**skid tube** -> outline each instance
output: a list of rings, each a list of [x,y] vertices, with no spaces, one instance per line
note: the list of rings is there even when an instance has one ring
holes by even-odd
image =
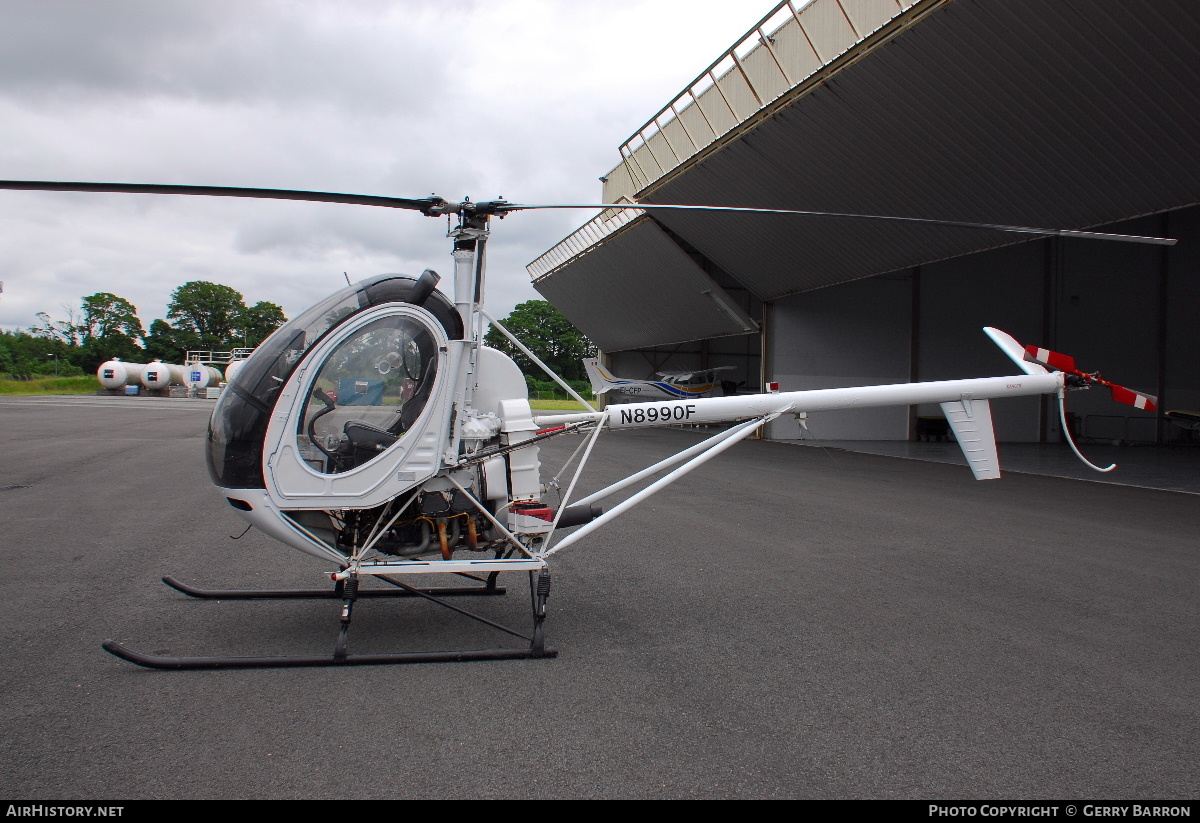
[[[343,600],[339,633],[331,656],[213,657],[181,657],[147,654],[133,650],[114,640],[106,639],[102,644],[104,650],[128,662],[148,668],[175,670],[252,668],[284,668],[359,665],[388,665],[417,663],[549,658],[557,657],[557,649],[544,645],[544,623],[550,586],[550,573],[544,568],[537,574],[529,572],[534,629],[531,637],[441,600],[437,589],[418,589],[390,577],[379,578],[400,590],[359,590],[357,575],[340,583],[333,594],[303,590],[284,590],[276,594],[266,590],[205,590],[188,587],[171,578],[164,578],[164,583],[187,595],[207,599],[293,599],[305,597],[336,597]],[[528,641],[527,647],[356,655],[348,653],[348,635],[354,602],[365,595],[370,597],[395,596],[413,596],[420,597],[464,615],[471,619]],[[485,582],[487,586],[467,590],[479,594],[504,593],[504,588],[495,586],[496,573],[491,573]],[[452,589],[447,593],[458,594],[459,590]]]
[[[332,589],[237,590],[233,589],[205,589],[189,585],[167,574],[161,580],[167,586],[193,598],[225,600],[254,599],[343,599],[341,581]],[[506,587],[496,585],[497,573],[492,572],[486,580],[465,574],[460,575],[486,584],[482,586],[426,588],[417,591],[436,596],[479,596],[502,595],[506,593]],[[404,597],[420,596],[412,592],[394,589],[359,589],[357,598]]]

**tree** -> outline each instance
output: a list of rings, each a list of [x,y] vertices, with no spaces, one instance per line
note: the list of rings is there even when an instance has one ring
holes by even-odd
[[[68,319],[61,321],[53,320],[47,312],[37,312],[36,316],[42,325],[31,327],[27,331],[32,335],[64,343],[69,346],[77,346],[81,343],[80,336],[80,326],[73,308],[64,304],[63,308],[67,311]]]
[[[82,299],[82,319],[78,327],[84,341],[95,338],[103,339],[118,334],[135,339],[140,337],[144,334],[141,322],[137,315],[137,308],[127,300],[110,293],[98,293]]]
[[[238,319],[238,331],[242,338],[242,346],[257,346],[279,327],[285,323],[287,319],[281,307],[273,303],[261,301],[252,306],[243,310]]]
[[[143,337],[147,359],[157,358],[167,363],[181,363],[187,348],[180,343],[175,329],[166,321],[162,319],[156,319],[151,324],[149,332]]]
[[[83,372],[66,359],[77,351],[61,340],[40,334],[31,334],[19,331],[14,333],[0,332],[0,372],[14,377],[27,378],[36,375],[54,375],[57,365],[60,375],[79,374]]]
[[[185,344],[187,348],[211,350],[227,349],[231,341],[241,338],[237,332],[239,319],[245,308],[242,294],[230,287],[205,281],[191,281],[177,288],[172,295],[168,308],[168,318],[173,321],[172,325],[178,342]]]
[[[282,308],[273,303],[262,301],[249,308],[244,303],[242,294],[229,286],[203,281],[191,281],[176,289],[168,306],[168,317],[174,323],[158,326],[157,335],[153,324],[147,340],[154,338],[156,346],[180,349],[181,353],[189,349],[210,350],[227,350],[242,346],[256,346],[287,320]]]
[[[138,359],[144,354],[137,342],[144,334],[135,306],[125,299],[110,293],[99,293],[83,298],[79,314],[69,306],[63,305],[69,319],[60,321],[53,320],[47,312],[36,313],[42,325],[29,329],[30,333],[50,343],[63,346],[59,354],[84,372],[94,371],[101,363],[111,358]]]
[[[138,342],[145,334],[135,306],[127,300],[110,293],[99,293],[82,298],[82,316],[77,326],[80,342],[79,349],[70,355],[70,361],[86,372],[94,371],[102,363],[110,359],[139,360],[145,355]]]
[[[127,361],[140,362],[145,358],[145,352],[135,339],[121,332],[113,332],[105,337],[94,337],[85,341],[78,347],[71,350],[67,356],[69,361],[87,373],[96,371],[100,364],[115,358]]]
[[[547,301],[533,300],[518,304],[509,316],[501,320],[501,324],[524,344],[540,359],[566,380],[581,380],[587,378],[581,360],[596,354],[596,346]],[[486,344],[510,355],[525,373],[541,379],[545,374],[496,329],[491,328],[485,338]]]
[[[0,333],[0,375],[14,375],[18,374],[16,354],[10,339],[14,336],[7,333]]]

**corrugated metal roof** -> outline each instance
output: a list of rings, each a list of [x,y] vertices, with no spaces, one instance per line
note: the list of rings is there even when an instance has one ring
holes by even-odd
[[[569,271],[554,272],[536,282],[538,291],[596,343],[600,349],[610,351],[703,338],[746,333],[757,330],[725,309],[724,291],[654,223],[643,217],[614,237],[621,242],[602,244],[575,260]]]
[[[1200,4],[1190,0],[1100,0],[1046,3],[1041,0],[953,0],[851,64],[737,140],[681,168],[639,199],[648,202],[742,205],[881,214],[1064,228],[1092,227],[1200,202]],[[655,217],[760,297],[768,299],[1020,241],[1012,236],[969,230],[885,225],[828,219],[772,218],[672,211]],[[615,275],[592,268],[589,278]],[[570,275],[574,261],[556,275]]]

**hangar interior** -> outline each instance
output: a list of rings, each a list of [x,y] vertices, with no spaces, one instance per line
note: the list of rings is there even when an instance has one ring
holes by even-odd
[[[996,325],[1022,340],[1073,355],[1081,368],[1160,397],[1160,409],[1200,410],[1200,332],[1194,319],[1200,295],[1200,8],[1187,0],[1080,0],[1048,4],[1035,0],[784,0],[620,147],[621,162],[603,177],[605,202],[672,203],[793,209],[1175,237],[1173,247],[865,219],[693,211],[613,211],[600,215],[528,266],[536,289],[595,341],[622,377],[732,364],[749,392],[775,380],[786,390],[947,379],[1016,372],[980,329]],[[1086,441],[1158,444],[1195,444],[1198,435],[1156,414],[1113,403],[1104,391],[1068,396],[1069,422]],[[771,423],[765,435],[774,439],[914,440],[919,418],[941,414],[937,406],[813,414],[804,432],[791,417]],[[996,437],[1007,442],[1057,442],[1061,435],[1056,403],[1025,398],[995,402]]]

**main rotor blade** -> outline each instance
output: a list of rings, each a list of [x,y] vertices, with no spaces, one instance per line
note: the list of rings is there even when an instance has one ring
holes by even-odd
[[[323,202],[415,210],[428,215],[442,214],[457,204],[451,204],[437,195],[419,199],[414,199],[326,192],[256,188],[178,185],[0,180],[0,189],[44,191],[68,191],[114,193],[158,194],[235,197]]]
[[[556,204],[544,205],[504,204],[499,210],[503,212],[522,210],[545,209],[623,209],[701,211],[755,213],[830,217],[859,220],[900,222],[958,228],[978,229],[1043,236],[1059,236],[1174,246],[1178,241],[1174,238],[1140,236],[1077,230],[1043,228],[895,216],[842,213],[805,210],[723,206],[639,203],[635,204]]]
[[[805,210],[703,205],[662,204],[516,204],[501,200],[477,203],[448,201],[437,195],[415,199],[342,193],[276,189],[182,185],[0,180],[0,189],[20,190],[160,194],[236,197],[324,202],[414,210],[430,216],[464,212],[503,216],[515,211],[558,209],[623,209],[701,211],[815,216],[874,221],[888,221],[1046,236],[1060,236],[1175,246],[1177,239],[1074,230],[1042,228],[908,217],[828,212]]]

